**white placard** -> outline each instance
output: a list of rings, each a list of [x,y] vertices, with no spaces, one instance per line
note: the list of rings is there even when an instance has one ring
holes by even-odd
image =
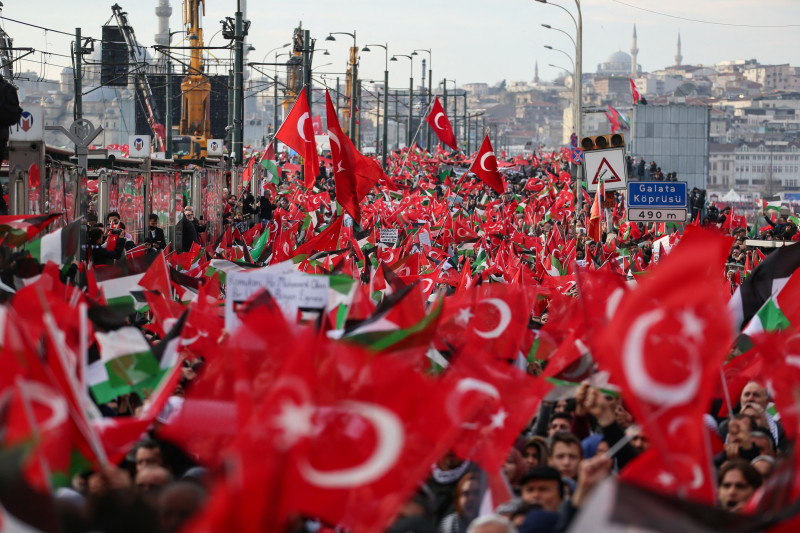
[[[379,242],[387,244],[394,246],[397,241],[399,232],[398,228],[380,228]]]
[[[17,124],[10,127],[9,130],[10,136],[9,141],[42,141],[44,130],[44,108],[40,105],[24,104],[22,114]]]
[[[151,137],[148,135],[129,135],[129,156],[132,158],[149,158],[151,155]]]
[[[240,324],[235,312],[237,308],[262,288],[266,288],[278,304],[289,321],[294,322],[299,309],[325,309],[328,303],[329,277],[310,275],[298,272],[278,272],[268,269],[254,269],[237,272],[229,272],[226,277],[226,302],[225,313],[226,329],[231,332]]]
[[[418,235],[419,237],[419,244],[427,246],[431,246],[431,242],[430,233],[427,231],[420,231]]]
[[[584,153],[587,189],[590,193],[596,191],[601,178],[606,191],[626,189],[627,185],[627,181],[626,168],[623,148],[613,148],[611,149],[587,151]]]
[[[223,154],[224,144],[222,139],[207,139],[207,156],[222,156]]]

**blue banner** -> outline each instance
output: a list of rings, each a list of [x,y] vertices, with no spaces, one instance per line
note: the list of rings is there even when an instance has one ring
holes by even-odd
[[[633,181],[628,183],[628,191],[627,202],[629,208],[651,208],[655,207],[664,208],[687,208],[688,200],[688,189],[687,182]]]

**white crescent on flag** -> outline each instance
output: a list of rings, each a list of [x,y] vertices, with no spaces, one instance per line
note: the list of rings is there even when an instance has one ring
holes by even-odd
[[[634,321],[623,344],[622,357],[622,365],[629,384],[638,397],[652,404],[667,407],[684,404],[691,402],[695,396],[700,385],[701,373],[700,365],[696,351],[691,343],[686,344],[691,359],[688,366],[688,377],[683,381],[675,385],[666,384],[653,377],[645,367],[644,358],[644,343],[651,328],[664,318],[664,311],[657,309],[642,315]]]
[[[306,143],[310,141],[305,137],[304,130],[304,125],[305,121],[309,118],[309,114],[310,113],[306,112],[302,114],[297,123],[297,131],[300,136]]]
[[[491,173],[490,169],[486,168],[485,163],[486,159],[490,156],[494,157],[495,156],[494,152],[487,152],[481,157],[480,161],[480,165],[483,170]]]
[[[372,425],[376,435],[375,449],[370,457],[359,465],[350,468],[330,471],[322,471],[315,468],[306,460],[300,462],[299,469],[302,476],[310,483],[318,487],[344,489],[359,487],[373,482],[385,475],[394,465],[402,452],[405,439],[405,434],[402,421],[395,413],[379,405],[355,401],[343,401],[335,408],[358,415]]]
[[[447,402],[446,408],[448,412],[453,419],[458,419],[459,415],[456,409],[457,403],[466,392],[473,391],[479,392],[490,398],[500,400],[500,394],[496,387],[490,383],[471,377],[467,377],[459,380],[454,389],[457,394],[451,395]],[[476,429],[478,424],[471,422],[462,422],[461,426],[467,429]]]
[[[489,339],[498,338],[506,329],[511,321],[512,315],[510,308],[504,300],[497,298],[487,298],[481,302],[494,306],[500,314],[500,319],[497,325],[494,329],[488,331],[474,330],[475,334],[485,339]]]

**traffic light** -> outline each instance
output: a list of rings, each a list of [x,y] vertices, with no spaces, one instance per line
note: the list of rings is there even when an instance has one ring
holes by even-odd
[[[615,133],[617,134],[603,135],[592,137],[585,137],[581,139],[581,146],[584,151],[598,150],[612,148],[620,148],[625,146],[624,134]]]

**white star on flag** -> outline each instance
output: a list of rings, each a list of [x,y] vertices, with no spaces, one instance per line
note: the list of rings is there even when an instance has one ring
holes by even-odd
[[[661,471],[657,477],[657,482],[663,486],[667,488],[672,486],[675,481],[675,477],[671,474],[665,471]]]
[[[284,402],[281,407],[281,411],[275,418],[275,425],[284,431],[281,440],[281,444],[287,449],[292,447],[300,438],[310,436],[313,431],[312,417],[315,412],[315,408],[308,404],[298,405],[292,402]]]
[[[501,406],[498,411],[491,416],[491,420],[490,429],[498,429],[504,427],[505,421],[509,415]]]
[[[464,308],[459,310],[455,320],[458,324],[466,325],[474,315],[471,312],[469,308]]]
[[[680,317],[680,321],[682,325],[682,329],[681,333],[688,338],[693,338],[700,341],[703,337],[703,323],[693,310],[688,309],[681,312]]]

